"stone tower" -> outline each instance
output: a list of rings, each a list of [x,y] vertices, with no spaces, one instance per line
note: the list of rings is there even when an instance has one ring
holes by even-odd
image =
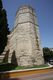
[[[34,13],[34,11],[31,7],[27,6],[23,6],[17,11],[16,15],[15,24],[14,28],[9,36],[9,47],[10,51],[9,56],[9,62],[11,62],[15,64],[16,64],[17,61],[17,64],[20,66],[28,66],[39,65],[44,64],[43,54],[40,41],[39,30],[39,25],[38,25],[36,13]],[[14,57],[16,57],[16,62],[15,61]]]

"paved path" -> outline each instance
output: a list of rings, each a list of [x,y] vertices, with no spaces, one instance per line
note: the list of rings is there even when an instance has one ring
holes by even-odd
[[[53,72],[47,72],[49,73],[45,73],[41,74],[43,73],[39,74],[35,74],[24,76],[19,77],[17,78],[5,79],[0,79],[1,80],[53,80]]]

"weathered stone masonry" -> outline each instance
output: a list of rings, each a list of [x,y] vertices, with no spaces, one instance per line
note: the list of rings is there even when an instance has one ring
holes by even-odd
[[[6,52],[6,49],[8,53],[9,52],[7,56],[8,56],[8,60],[6,59],[9,63],[18,64],[16,65],[23,66],[28,66],[39,65],[44,64],[43,54],[40,41],[39,28],[38,21],[37,23],[37,18],[36,14],[32,8],[28,6],[24,6],[22,7],[18,10],[16,14],[15,23],[14,27],[12,31],[8,37],[8,44],[5,49],[5,52],[3,53],[4,55],[3,56],[1,60],[2,60],[5,54],[4,54]]]
[[[24,6],[20,8],[16,14],[15,26],[13,30],[9,36],[9,47],[10,51],[9,56],[9,62],[11,62],[11,58],[13,54],[13,51],[15,51],[16,58],[17,60],[17,64],[20,66],[28,66],[39,65],[44,64],[43,55],[42,49],[40,45],[41,45],[40,41],[39,32],[39,26],[37,21],[37,17],[35,13],[34,14],[34,10],[30,7],[26,6]],[[15,63],[13,60],[12,63]]]

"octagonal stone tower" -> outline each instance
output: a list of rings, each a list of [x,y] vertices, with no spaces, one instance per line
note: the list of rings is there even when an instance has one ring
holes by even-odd
[[[19,66],[28,66],[39,65],[44,64],[43,54],[40,41],[39,30],[39,26],[37,21],[37,17],[36,14],[32,8],[28,6],[23,6],[17,11],[16,15],[15,24],[15,26],[11,33],[9,37],[9,47],[10,51],[9,56],[9,62],[11,62],[15,64],[17,63]],[[16,62],[14,58],[17,57],[16,58]],[[13,56],[14,54],[14,57]]]

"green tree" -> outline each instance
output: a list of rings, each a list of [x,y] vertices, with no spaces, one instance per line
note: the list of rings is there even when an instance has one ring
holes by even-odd
[[[53,51],[50,51],[50,58],[52,58],[53,60]]]
[[[7,44],[7,40],[8,40],[7,36],[10,32],[8,27],[7,16],[6,11],[7,10],[3,9],[2,1],[0,0],[0,55],[2,53],[4,49]]]
[[[3,8],[2,1],[0,0],[0,10]]]
[[[49,48],[45,47],[43,49],[44,58],[45,62],[48,62],[49,61],[51,56],[51,52]]]

